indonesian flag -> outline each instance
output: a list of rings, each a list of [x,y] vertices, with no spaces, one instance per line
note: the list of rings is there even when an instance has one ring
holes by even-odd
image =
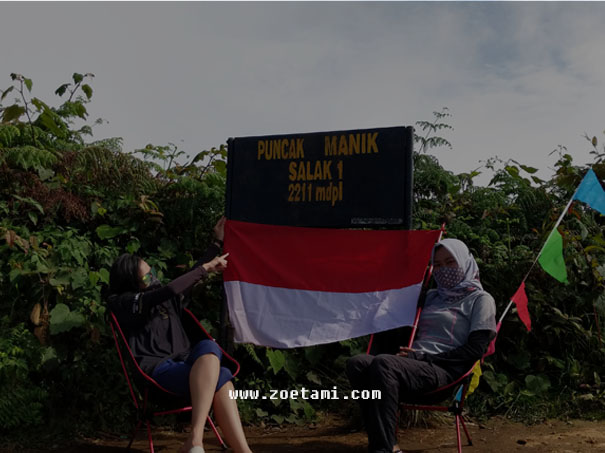
[[[235,330],[235,341],[279,348],[289,348],[334,342],[413,324],[417,301],[433,245],[439,236],[439,231],[367,231],[294,227],[265,225],[236,221],[227,221],[225,229],[225,250],[229,253],[227,270],[223,274],[230,318]]]

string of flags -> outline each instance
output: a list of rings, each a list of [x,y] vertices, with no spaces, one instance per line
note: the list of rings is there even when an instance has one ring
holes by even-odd
[[[534,265],[538,262],[544,271],[560,282],[568,284],[567,272],[563,255],[563,242],[562,237],[557,229],[572,202],[576,200],[584,203],[601,214],[605,216],[605,191],[601,185],[594,171],[590,169],[585,176],[554,226],[536,259],[509,303],[500,320],[500,323],[513,303],[515,303],[519,317],[529,332],[531,329],[531,321],[527,307],[528,299],[525,290],[525,282]]]

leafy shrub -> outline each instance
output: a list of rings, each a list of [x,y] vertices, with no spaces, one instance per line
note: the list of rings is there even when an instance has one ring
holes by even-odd
[[[57,108],[31,96],[32,80],[12,73],[13,85],[2,92],[0,102],[0,290],[0,386],[13,390],[0,397],[0,430],[8,431],[17,426],[45,427],[50,430],[127,429],[131,405],[105,318],[105,303],[102,296],[113,260],[122,252],[139,253],[158,269],[161,280],[173,278],[194,262],[209,241],[213,225],[223,210],[226,172],[226,148],[222,146],[187,157],[175,145],[149,146],[131,153],[123,152],[119,137],[88,142],[92,126],[74,127],[88,118],[86,107],[92,98],[91,75],[75,74],[55,92],[63,101]],[[536,266],[526,283],[534,329],[529,334],[513,313],[504,319],[496,354],[484,367],[484,379],[469,403],[478,414],[502,413],[535,421],[545,415],[581,414],[584,407],[597,412],[605,403],[600,377],[604,374],[605,352],[597,319],[605,319],[605,242],[602,215],[576,202],[561,225],[570,285],[558,284]],[[452,114],[446,109],[434,113],[434,120],[417,122],[419,151],[414,156],[414,228],[438,228],[445,221],[449,237],[464,239],[480,264],[483,286],[495,296],[500,314],[530,268],[548,233],[585,173],[587,166],[576,166],[564,148],[558,149],[555,177],[545,182],[534,176],[537,170],[514,161],[489,160],[484,168],[457,175],[443,168],[427,151],[454,145],[438,134],[451,130],[447,122]],[[367,337],[334,344],[282,351],[247,345],[229,345],[244,368],[236,386],[265,392],[271,389],[350,389],[343,370],[347,357],[366,350]],[[353,402],[313,401],[239,401],[244,421],[279,424],[316,421],[321,411],[355,411]],[[212,279],[195,290],[191,306],[217,337],[222,297],[221,278]],[[605,175],[605,149],[599,148],[596,137],[589,140],[595,161],[592,167],[602,180]],[[488,187],[477,187],[473,180],[483,170],[493,175]],[[11,93],[20,95],[14,103],[4,104]]]

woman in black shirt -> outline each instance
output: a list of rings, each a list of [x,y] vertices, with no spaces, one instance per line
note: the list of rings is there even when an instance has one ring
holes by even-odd
[[[181,322],[183,310],[183,296],[199,281],[207,277],[209,272],[222,272],[227,266],[227,254],[218,256],[224,235],[225,218],[221,218],[214,229],[216,239],[192,270],[165,285],[161,285],[149,265],[138,256],[127,254],[121,255],[113,265],[110,274],[110,287],[109,306],[116,316],[127,337],[129,345],[140,367],[163,387],[179,395],[190,396],[192,407],[192,431],[181,451],[185,453],[203,453],[203,436],[205,423],[211,406],[228,443],[235,452],[250,453],[239,417],[236,400],[229,397],[229,392],[233,391],[232,374],[228,368],[220,366],[222,352],[216,343],[210,340],[204,340],[195,345],[191,345]]]

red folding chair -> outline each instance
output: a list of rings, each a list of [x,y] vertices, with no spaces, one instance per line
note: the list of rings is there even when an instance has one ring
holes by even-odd
[[[135,428],[127,448],[129,450],[142,424],[146,424],[150,453],[154,453],[153,439],[151,433],[151,421],[156,416],[175,414],[191,411],[192,408],[188,401],[161,386],[140,368],[129,346],[125,335],[114,314],[110,312],[110,324],[124,375],[128,384],[131,396],[137,412],[137,419]],[[187,331],[194,341],[198,338],[197,332],[202,333],[210,340],[216,341],[204,328],[195,316],[189,309],[185,308],[182,320]],[[209,415],[208,423],[223,449],[228,449],[217,430]],[[224,357],[233,363],[235,370],[233,374],[234,378],[239,372],[240,368],[239,363],[223,350],[219,345]],[[161,400],[162,405],[180,406],[164,410],[155,410],[151,408],[152,398],[154,402]],[[133,372],[129,374],[122,350],[127,351]],[[142,392],[138,392],[136,388],[138,383],[142,384]],[[194,333],[190,334],[193,328]]]
[[[419,396],[412,401],[404,402],[400,404],[401,409],[428,411],[449,412],[454,414],[457,439],[457,449],[458,453],[462,453],[462,449],[460,429],[460,424],[463,427],[469,446],[472,445],[472,440],[464,421],[463,412],[466,397],[472,378],[473,372],[478,365],[483,363],[484,359],[495,352],[495,345],[496,337],[492,340],[486,353],[483,357],[472,366],[470,370],[453,382]],[[436,404],[450,398],[455,389],[455,395],[448,406]],[[501,324],[501,321],[497,326],[497,333]]]

